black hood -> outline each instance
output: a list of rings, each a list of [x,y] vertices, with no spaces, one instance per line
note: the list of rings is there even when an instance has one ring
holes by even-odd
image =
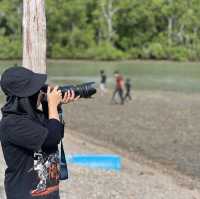
[[[39,92],[37,92],[37,93],[29,97],[21,97],[11,96],[7,96],[6,103],[2,108],[1,110],[2,112],[2,116],[5,117],[10,114],[21,115],[29,117],[29,118],[34,120],[39,121],[43,120],[42,113],[42,112],[37,109],[37,100]]]

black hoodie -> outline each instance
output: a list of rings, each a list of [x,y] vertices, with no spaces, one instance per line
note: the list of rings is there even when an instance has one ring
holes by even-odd
[[[44,112],[37,110],[36,105],[38,93],[28,98],[23,98],[12,96],[7,97],[7,103],[2,109],[2,120],[0,124],[0,138],[4,156],[7,166],[5,174],[5,188],[7,199],[34,199],[32,198],[41,199],[59,199],[59,163],[58,144],[63,136],[64,126],[58,120],[54,119],[49,120],[47,116]]]

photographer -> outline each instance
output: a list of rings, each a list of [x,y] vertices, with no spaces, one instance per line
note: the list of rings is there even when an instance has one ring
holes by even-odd
[[[58,106],[62,103],[67,103],[78,99],[75,95],[73,91],[68,91],[62,99],[62,94],[58,87],[51,88],[49,87],[46,95],[47,101],[41,100],[44,98],[44,94],[41,90],[45,83],[47,78],[47,76],[43,74],[38,74],[21,67],[13,67],[3,72],[1,79],[1,87],[7,98],[6,104],[2,107],[2,120],[0,124],[0,138],[4,156],[7,166],[5,173],[5,188],[7,199],[32,199],[34,198],[59,199],[59,160],[58,145],[63,137],[64,135],[64,125],[59,120]],[[42,103],[43,111],[37,109],[41,102]]]

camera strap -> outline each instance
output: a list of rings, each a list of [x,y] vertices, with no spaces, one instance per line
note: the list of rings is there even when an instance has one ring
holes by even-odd
[[[63,143],[61,139],[61,149],[60,164],[60,180],[64,180],[68,179],[68,170],[67,163],[64,150]]]
[[[63,144],[62,139],[61,142],[61,162],[67,164],[66,158],[65,155]]]
[[[64,180],[68,179],[68,170],[66,158],[64,150],[63,141],[63,139],[61,139],[60,150],[60,180]],[[65,123],[63,119],[63,111],[61,106],[59,106],[58,109],[60,121],[61,121],[64,126],[65,124]],[[63,138],[64,136],[64,131],[63,133]]]

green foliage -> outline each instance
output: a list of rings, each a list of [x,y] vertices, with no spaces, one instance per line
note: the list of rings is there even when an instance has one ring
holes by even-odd
[[[51,51],[51,56],[52,56],[57,59],[62,58],[66,58],[66,53],[67,49],[62,47],[59,43],[57,43],[53,45]]]
[[[150,44],[148,48],[149,52],[149,58],[156,59],[164,59],[168,58],[166,56],[165,48],[159,43],[153,43],[151,44]]]
[[[88,49],[87,53],[87,57],[90,58],[100,60],[118,60],[127,58],[126,54],[119,50],[115,48],[109,43],[103,43],[98,46],[96,46],[92,48]]]
[[[20,58],[21,56],[22,49],[21,42],[18,40],[12,40],[6,37],[2,36],[0,36],[0,47],[1,45],[0,52],[0,59],[9,59]]]
[[[104,60],[117,60],[124,59],[127,57],[126,54],[107,43],[103,43],[103,44],[89,48],[86,50],[79,48],[70,48],[66,47],[64,48],[62,47],[58,44],[54,45],[52,49],[52,57],[53,57],[57,59],[63,58],[62,59],[70,58],[68,59],[77,59],[77,58],[81,59],[85,59]]]
[[[188,48],[180,47],[168,47],[166,50],[166,52],[168,56],[169,59],[177,61],[184,61],[189,60],[190,56],[190,50],[186,49]]]
[[[47,54],[49,58],[92,59],[112,60],[117,59],[154,59],[189,60],[200,60],[200,5],[200,0],[141,0],[117,0],[113,1],[109,0],[60,0],[56,1],[50,0],[46,0],[47,30],[48,41],[47,46]],[[22,1],[18,0],[9,1],[5,0],[0,0],[0,59],[12,59],[21,57],[22,51],[21,45],[22,37],[21,26],[22,28]]]
[[[128,56],[129,54],[128,58],[131,59],[137,59],[141,58],[141,50],[137,48],[131,48],[128,52]]]

